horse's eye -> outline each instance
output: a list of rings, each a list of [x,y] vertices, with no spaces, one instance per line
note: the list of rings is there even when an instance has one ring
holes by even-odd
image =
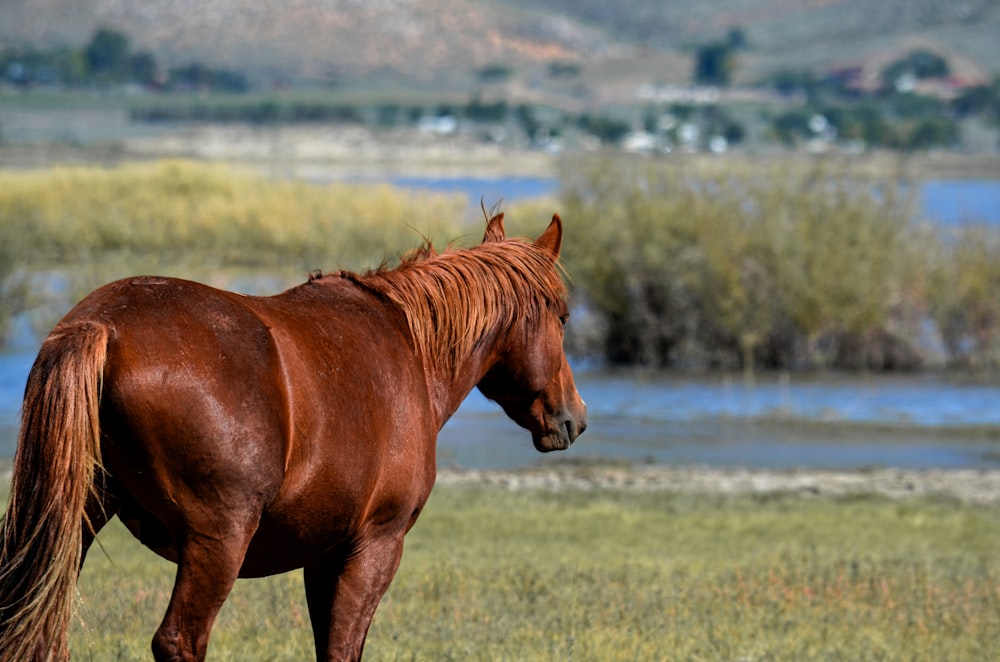
[[[568,313],[561,315],[559,319],[561,323],[564,327],[568,322],[570,317],[569,313]]]

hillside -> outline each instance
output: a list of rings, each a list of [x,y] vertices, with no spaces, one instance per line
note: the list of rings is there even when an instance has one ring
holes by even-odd
[[[921,0],[721,0],[716,2],[636,0],[608,3],[601,0],[471,0],[460,5],[449,0],[266,0],[251,4],[236,0],[136,3],[129,0],[5,0],[0,28],[0,46],[80,46],[101,24],[129,34],[134,50],[149,50],[170,66],[198,60],[211,65],[242,70],[262,80],[306,80],[336,82],[387,77],[429,82],[460,82],[478,68],[501,62],[526,71],[556,60],[584,64],[584,75],[614,79],[623,73],[639,74],[660,83],[686,83],[690,77],[690,53],[693,46],[721,38],[737,27],[747,38],[736,73],[736,82],[751,82],[782,68],[832,68],[884,61],[915,46],[934,50],[948,58],[958,76],[983,79],[997,74],[1000,60],[1000,4],[992,0],[964,0],[954,3]]]
[[[997,73],[1000,49],[996,36],[1000,30],[1000,5],[993,0],[972,0],[947,4],[933,0],[812,0],[733,0],[662,2],[655,0],[634,0],[613,4],[597,0],[510,0],[514,3],[567,14],[586,24],[601,25],[615,38],[659,50],[672,50],[722,38],[736,27],[744,32],[748,48],[741,64],[744,78],[784,68],[845,66],[915,46],[925,46],[964,61],[970,72]]]
[[[129,0],[7,0],[0,26],[0,45],[39,44],[47,47],[84,43],[99,25],[109,26],[130,36],[134,50],[149,50],[171,65],[195,60],[277,79],[306,79],[334,81],[383,74],[397,74],[429,80],[445,77],[456,71],[464,75],[478,67],[501,61],[516,63],[585,59],[601,54],[601,35],[556,16],[520,9],[511,17],[500,4],[481,0],[465,3],[459,11],[451,0],[265,0],[251,5],[240,0],[218,0],[208,3],[180,0],[174,2],[136,3]]]

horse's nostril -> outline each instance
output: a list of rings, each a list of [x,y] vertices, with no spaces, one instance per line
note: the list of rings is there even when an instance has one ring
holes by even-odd
[[[569,419],[563,423],[567,438],[571,444],[584,430],[586,426],[586,423],[579,424],[571,419]]]

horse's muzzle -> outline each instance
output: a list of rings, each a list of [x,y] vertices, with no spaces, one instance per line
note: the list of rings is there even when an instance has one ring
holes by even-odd
[[[581,399],[575,413],[566,412],[554,418],[544,433],[533,435],[533,442],[536,449],[541,452],[548,452],[568,449],[580,434],[584,432],[587,426],[587,415],[586,406]]]

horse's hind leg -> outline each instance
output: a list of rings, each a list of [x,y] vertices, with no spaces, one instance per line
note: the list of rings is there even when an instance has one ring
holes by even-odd
[[[403,546],[402,535],[387,534],[361,544],[346,553],[335,554],[303,569],[307,600],[318,661],[359,660],[362,654],[368,629],[378,604],[389,585],[400,563]]]
[[[158,662],[171,661],[200,661],[205,659],[210,631],[218,612],[233,586],[255,527],[236,528],[232,527],[227,530],[218,530],[207,534],[188,531],[180,545],[177,572],[172,596],[165,616],[153,639],[152,647],[154,657]]]

